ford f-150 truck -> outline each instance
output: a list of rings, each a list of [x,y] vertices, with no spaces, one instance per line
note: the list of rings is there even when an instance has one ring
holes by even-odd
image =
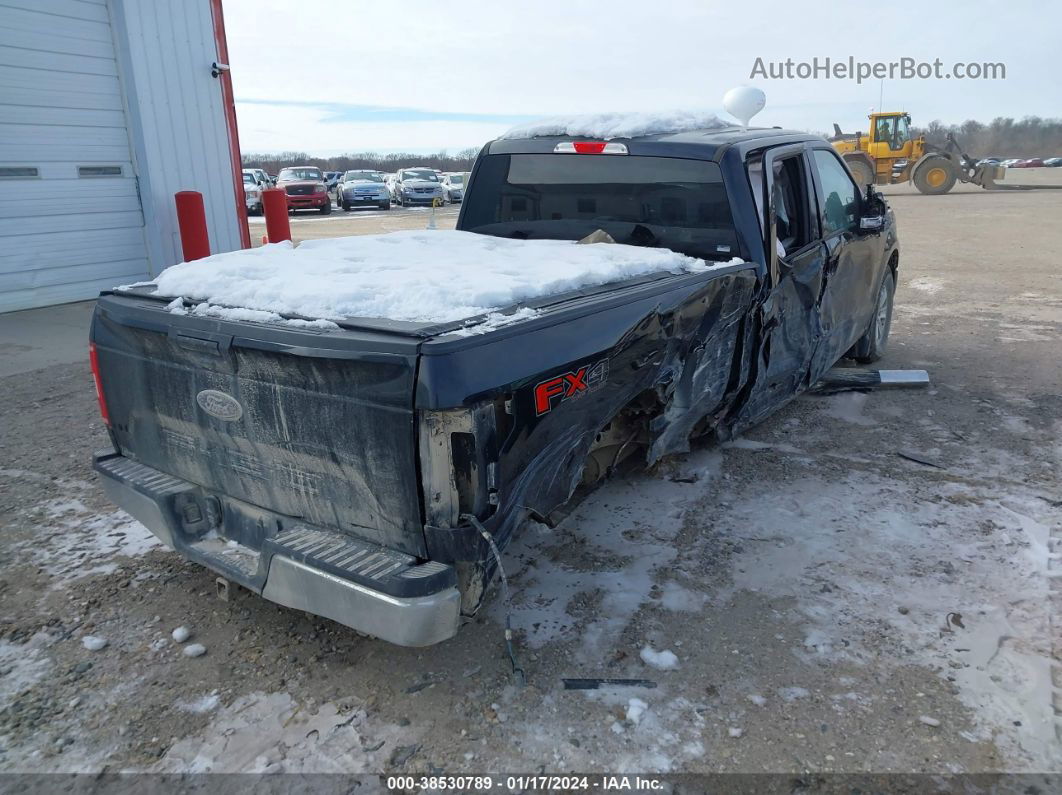
[[[400,645],[428,645],[450,638],[478,608],[495,569],[490,540],[502,549],[527,518],[548,522],[615,468],[688,450],[694,437],[730,438],[793,399],[845,355],[867,363],[883,355],[889,332],[899,251],[893,214],[872,187],[864,194],[826,139],[797,132],[729,127],[605,139],[571,130],[495,140],[482,149],[472,170],[457,229],[512,241],[547,239],[668,249],[714,264],[702,271],[653,273],[541,296],[498,311],[525,319],[465,334],[469,321],[430,323],[368,317],[346,317],[324,328],[187,312],[146,287],[117,288],[100,296],[91,327],[91,362],[113,449],[96,455],[95,467],[110,498],[182,555],[274,602],[314,613]]]

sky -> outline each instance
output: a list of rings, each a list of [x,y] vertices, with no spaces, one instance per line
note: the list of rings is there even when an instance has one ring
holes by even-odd
[[[865,127],[870,109],[907,110],[916,124],[1027,116],[1062,117],[1062,73],[1057,60],[1062,3],[1013,0],[1002,15],[999,3],[948,0],[904,5],[813,3],[802,9],[792,0],[741,3],[700,0],[578,2],[492,0],[222,0],[243,152],[301,151],[320,156],[362,151],[422,153],[478,147],[521,121],[561,114],[622,111],[719,110],[724,92],[738,85],[753,85],[765,91],[768,104],[752,124],[829,132],[836,121],[846,132]],[[776,79],[752,74],[759,58],[765,68],[784,62],[847,62],[850,57],[862,62],[941,62],[945,74],[957,63],[1004,63],[1004,80],[950,79]]]

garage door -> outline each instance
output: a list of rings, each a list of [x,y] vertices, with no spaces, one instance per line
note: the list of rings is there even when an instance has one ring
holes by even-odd
[[[147,277],[148,263],[141,210],[106,3],[83,0],[0,0],[0,312],[91,298],[103,289]]]

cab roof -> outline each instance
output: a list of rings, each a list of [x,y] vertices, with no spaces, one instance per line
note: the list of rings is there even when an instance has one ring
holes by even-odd
[[[624,143],[632,155],[674,156],[718,161],[727,149],[736,148],[743,152],[764,147],[809,141],[825,141],[821,136],[805,132],[775,128],[748,128],[739,126],[658,133],[627,138],[609,138],[609,142]],[[488,144],[488,154],[552,153],[557,143],[567,141],[600,140],[582,136],[556,135],[527,138],[501,138]]]

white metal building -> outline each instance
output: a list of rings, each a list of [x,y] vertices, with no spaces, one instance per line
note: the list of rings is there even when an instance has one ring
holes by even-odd
[[[228,62],[219,0],[0,0],[0,312],[86,299],[113,285],[145,279],[182,260],[173,195],[178,190],[197,190],[204,194],[212,252],[226,251],[248,245],[231,84],[228,74],[212,67]]]

